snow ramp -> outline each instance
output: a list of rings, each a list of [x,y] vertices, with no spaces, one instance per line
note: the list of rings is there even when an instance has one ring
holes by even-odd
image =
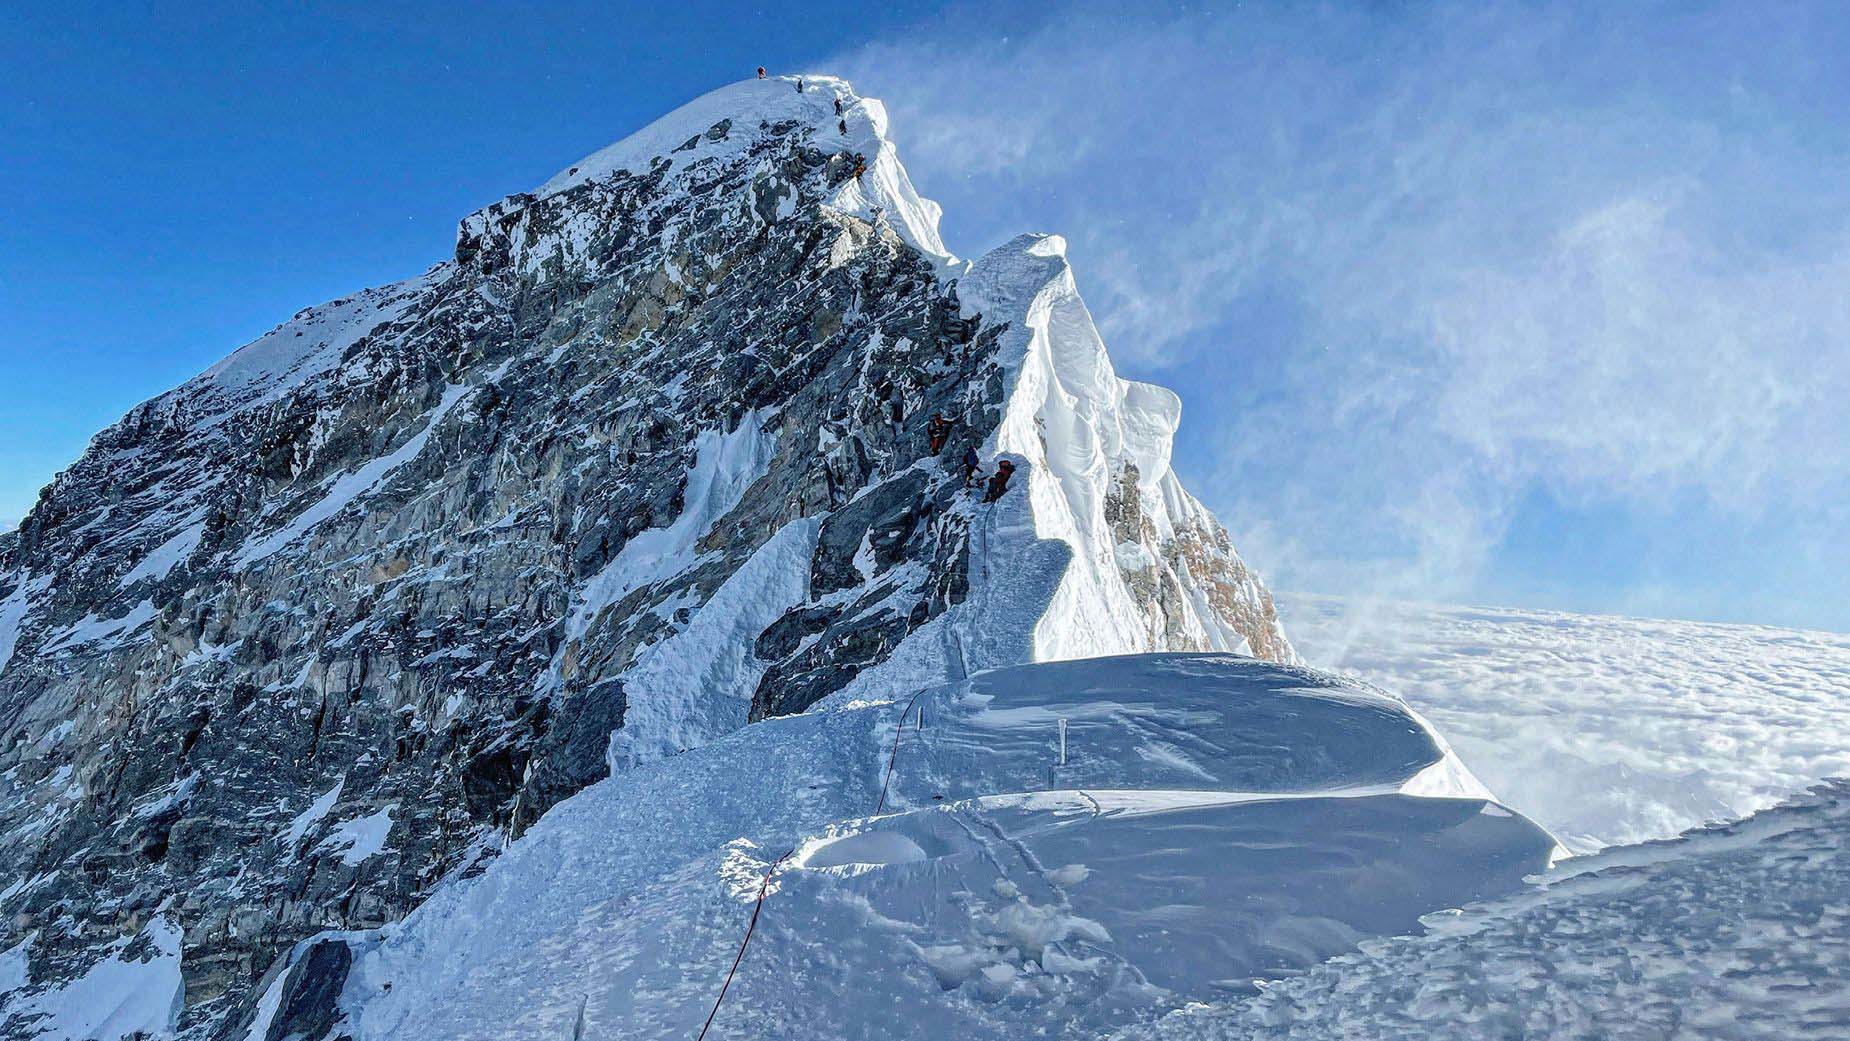
[[[786,848],[798,851],[775,876],[756,933],[709,1037],[1087,1037],[1303,970],[1370,937],[1416,929],[1419,916],[1506,891],[1549,864],[1555,843],[1544,831],[1490,799],[1434,733],[1393,696],[1318,673],[1229,655],[1170,654],[1039,664],[987,672],[898,701],[830,702],[799,716],[764,721],[690,752],[624,772],[564,803],[475,878],[448,884],[402,923],[360,938],[342,996],[343,1029],[357,1039],[571,1037],[582,1005],[586,1037],[681,1038],[698,1029],[735,954],[767,868]],[[890,812],[868,817],[886,784]]]

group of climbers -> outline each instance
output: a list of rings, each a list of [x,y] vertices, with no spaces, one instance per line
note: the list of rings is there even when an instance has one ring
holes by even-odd
[[[841,98],[838,94],[833,101],[834,112],[838,117],[838,131],[843,136],[847,136],[848,128],[845,118],[845,109]],[[858,182],[866,172],[866,164],[863,156],[855,154],[852,170],[853,175]],[[800,77],[795,80],[795,88],[798,93],[804,93],[806,88],[805,81]],[[756,77],[761,80],[767,79],[767,71],[762,65],[756,68]]]
[[[1005,459],[998,462],[996,472],[987,480],[983,501],[989,504],[998,500],[1005,494],[1015,468],[1012,461]],[[934,455],[940,453],[948,441],[954,424],[940,412],[935,412],[926,427],[930,451]],[[979,483],[978,473],[981,467],[981,459],[974,445],[968,445],[962,458],[963,482],[967,488]]]

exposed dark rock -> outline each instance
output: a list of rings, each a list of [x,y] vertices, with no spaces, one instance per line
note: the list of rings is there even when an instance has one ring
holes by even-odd
[[[325,1041],[341,1017],[338,1000],[352,965],[352,952],[345,942],[333,938],[312,943],[286,972],[277,1009],[264,1035],[264,1041]]]

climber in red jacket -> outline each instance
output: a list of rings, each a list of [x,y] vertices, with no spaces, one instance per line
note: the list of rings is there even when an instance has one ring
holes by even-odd
[[[1011,476],[1014,470],[1014,464],[1006,459],[999,462],[996,473],[990,478],[983,502],[992,503],[1000,499],[1005,493]]]
[[[928,422],[927,429],[931,452],[935,455],[941,451],[952,429],[952,423],[940,413],[934,413],[932,419]]]

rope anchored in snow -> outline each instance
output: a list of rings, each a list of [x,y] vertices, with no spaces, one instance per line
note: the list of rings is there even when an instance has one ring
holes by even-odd
[[[695,1041],[703,1041],[714,1021],[745,954],[768,894],[769,886],[776,872],[795,852],[794,847],[777,858],[766,872],[747,928],[734,961],[725,978],[714,1005]],[[906,722],[924,691],[920,690],[908,701],[900,716],[875,813],[880,813],[884,808]],[[923,730],[923,709],[920,708],[917,717],[917,728]]]
[[[878,803],[874,812],[878,814],[883,811],[895,765],[900,743],[905,731],[905,722],[919,698],[925,692],[921,690],[913,695],[900,715],[893,743],[883,781]],[[918,728],[922,730],[923,720],[923,712],[921,708],[918,718]]]
[[[776,872],[795,851],[794,847],[777,858],[766,872],[747,928],[734,961],[726,976],[712,1009],[697,1037],[697,1041],[703,1041],[711,1027],[746,951],[768,894],[768,888]]]

